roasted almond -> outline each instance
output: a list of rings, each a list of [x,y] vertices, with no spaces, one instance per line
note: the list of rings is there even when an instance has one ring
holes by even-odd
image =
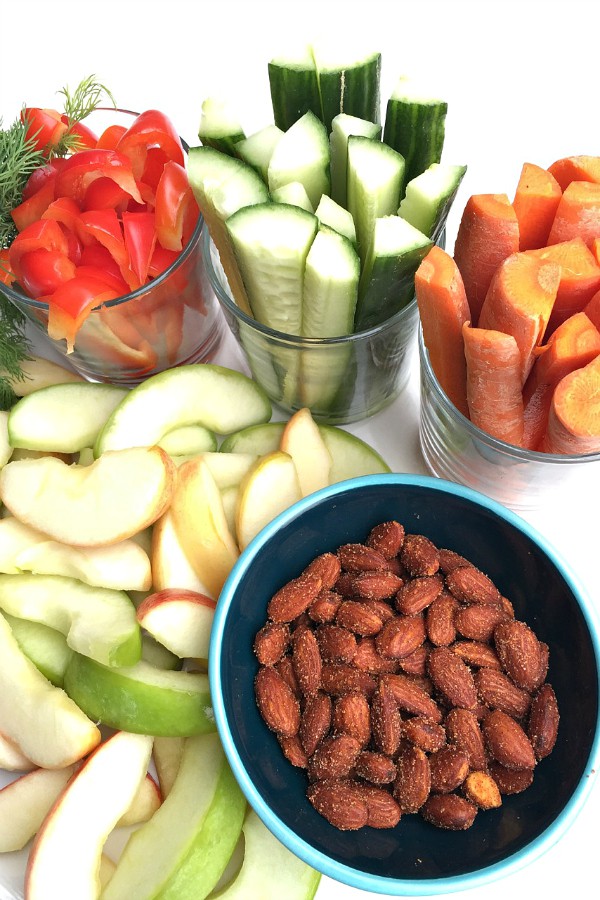
[[[341,566],[340,561],[337,555],[330,552],[326,552],[313,559],[302,574],[320,578],[323,590],[331,590],[335,584],[341,572]]]
[[[426,610],[426,627],[427,635],[431,643],[437,646],[448,646],[456,639],[455,615],[459,605],[457,599],[443,589]]]
[[[449,793],[457,789],[464,781],[469,771],[469,758],[465,751],[455,746],[447,745],[430,754],[429,758],[431,773],[431,790],[440,793]]]
[[[481,701],[491,709],[498,709],[513,717],[520,719],[524,717],[528,711],[531,703],[531,698],[529,693],[519,688],[501,671],[495,669],[481,668],[474,676],[477,689]]]
[[[468,666],[478,668],[483,667],[500,670],[501,666],[500,662],[494,649],[488,644],[478,641],[456,641],[451,646],[452,651],[462,659]]]
[[[334,662],[323,664],[321,674],[321,689],[334,696],[338,696],[355,691],[363,692],[366,696],[371,696],[376,686],[376,681],[370,674],[347,664]]]
[[[337,624],[360,636],[372,636],[376,634],[381,630],[382,624],[382,620],[372,608],[366,603],[352,600],[344,600],[340,605],[337,611],[335,620]]]
[[[356,652],[352,661],[352,665],[359,669],[373,674],[390,673],[395,673],[398,669],[398,660],[383,657],[377,650],[374,638],[367,637],[358,640]]]
[[[313,632],[307,628],[303,628],[294,632],[292,643],[292,659],[294,670],[298,684],[303,695],[309,697],[315,694],[319,688],[321,680],[322,661],[317,640]]]
[[[392,597],[403,586],[403,579],[391,572],[388,571],[384,572],[365,572],[355,576],[353,586],[354,594],[358,597],[370,600],[384,600]]]
[[[396,776],[396,764],[390,757],[381,752],[369,751],[362,751],[358,756],[355,765],[355,772],[357,776],[370,782],[379,785],[388,784],[394,781]]]
[[[335,618],[336,613],[339,606],[342,601],[341,595],[333,591],[324,591],[322,590],[308,608],[307,612],[310,619],[317,624],[323,624],[332,622]]]
[[[383,656],[388,658],[401,659],[408,656],[421,646],[426,637],[425,626],[423,616],[403,616],[394,618],[387,621],[375,638],[375,645],[378,652]]]
[[[289,736],[278,735],[278,740],[285,757],[293,766],[306,769],[308,765],[308,757],[297,734]]]
[[[374,828],[382,829],[395,827],[401,819],[401,808],[389,791],[371,784],[358,784],[357,788],[361,796],[366,802],[368,811],[367,826]]]
[[[536,762],[535,755],[531,743],[522,727],[510,716],[499,710],[493,710],[483,719],[482,728],[488,750],[495,760],[508,768],[521,769],[534,769]]]
[[[534,633],[524,622],[514,620],[498,624],[494,632],[494,642],[497,654],[505,671],[517,686],[530,691],[538,687],[538,681],[542,667],[542,654],[539,641]]]
[[[431,776],[429,760],[427,756],[421,749],[409,744],[399,752],[397,759],[397,773],[393,788],[393,795],[404,813],[415,813],[423,806],[430,794],[431,782]]]
[[[415,578],[402,586],[396,594],[395,607],[402,614],[408,616],[414,616],[424,611],[439,595],[443,588],[443,581],[441,577],[436,575]]]
[[[405,533],[404,527],[398,522],[394,520],[390,520],[379,524],[371,530],[366,541],[367,545],[381,553],[385,558],[390,559],[397,556],[401,549],[404,541]]]
[[[403,672],[412,675],[424,676],[426,673],[426,661],[430,650],[429,646],[422,644],[410,654],[401,658],[398,660],[400,668]]]
[[[490,774],[484,771],[475,771],[469,773],[463,784],[463,790],[466,798],[480,808],[486,810],[496,808],[502,805],[502,800],[500,791],[498,785]]]
[[[274,594],[269,602],[267,610],[269,618],[276,622],[282,623],[291,622],[307,609],[317,596],[322,588],[322,583],[319,577],[308,574],[299,577],[288,582]]]
[[[351,663],[357,651],[357,641],[355,635],[347,629],[335,624],[325,624],[317,627],[314,632],[319,648],[322,660],[331,661],[338,661],[346,663]]]
[[[257,634],[254,641],[254,652],[259,662],[263,665],[273,665],[279,661],[285,653],[288,647],[290,639],[290,630],[288,624],[276,623],[266,623]]]
[[[468,800],[456,794],[439,794],[431,795],[421,810],[422,817],[431,824],[439,828],[451,830],[465,830],[472,826],[477,813],[477,807]]]
[[[478,569],[471,565],[458,567],[452,570],[445,578],[446,587],[460,602],[469,604],[473,603],[498,605],[501,601],[501,594],[490,578]]]
[[[314,781],[342,778],[348,775],[353,768],[357,757],[361,749],[358,741],[350,735],[344,734],[338,734],[323,739],[309,759],[308,770],[309,778]]]
[[[299,737],[302,746],[308,757],[312,756],[321,740],[329,733],[332,721],[332,702],[329,696],[320,691],[308,700],[302,712],[299,730]]]
[[[297,734],[300,723],[300,711],[299,702],[288,685],[274,667],[260,667],[255,679],[255,694],[257,705],[263,719],[269,728],[279,735],[290,736]]]
[[[413,577],[428,576],[434,575],[439,570],[439,554],[437,548],[430,539],[423,535],[417,534],[406,534],[399,557],[402,565]]]
[[[557,739],[559,724],[559,712],[556,697],[553,689],[550,684],[544,684],[535,695],[532,700],[527,731],[528,736],[532,744],[537,759],[541,760],[550,754],[554,747]]]
[[[482,642],[489,642],[493,637],[494,631],[497,625],[509,619],[508,613],[500,606],[488,605],[472,605],[460,608],[456,611],[454,620],[457,632],[465,638]]]
[[[368,599],[363,601],[369,609],[370,609],[380,618],[383,623],[396,616],[396,612],[390,604],[384,600],[372,599]]]
[[[520,793],[527,789],[533,782],[534,773],[533,769],[518,769],[508,768],[493,760],[489,764],[488,769],[489,773],[497,785],[501,795],[511,795]]]
[[[300,689],[294,670],[291,656],[284,656],[274,667],[275,669],[289,687],[295,697],[299,699],[302,695]]]
[[[382,570],[388,569],[386,557],[382,553],[375,549],[364,544],[356,543],[349,543],[338,547],[337,554],[344,571],[357,574],[363,572]]]
[[[343,831],[360,829],[366,825],[368,820],[368,808],[365,800],[357,789],[355,784],[346,779],[341,780],[319,781],[310,785],[307,791],[307,797],[315,809],[333,826]]]
[[[452,550],[444,548],[440,548],[438,553],[440,569],[444,575],[448,574],[456,568],[463,566],[470,566],[471,564],[465,557]]]
[[[345,694],[337,699],[334,704],[332,718],[332,726],[335,732],[349,734],[357,740],[361,748],[366,747],[371,738],[371,724],[369,703],[363,693],[354,692]]]
[[[432,649],[428,657],[427,664],[428,673],[436,688],[443,696],[450,706],[471,709],[477,704],[477,692],[472,673],[466,664],[450,649],[446,647],[437,647]]]
[[[448,739],[467,754],[471,768],[478,769],[485,768],[487,759],[484,740],[478,719],[473,711],[454,707],[447,715],[444,723]]]
[[[351,598],[354,596],[354,573],[350,572],[342,572],[336,582],[333,590],[342,597]]]
[[[374,746],[387,756],[394,756],[399,746],[402,728],[401,717],[393,696],[384,683],[380,682],[373,695],[371,702],[371,729]]]
[[[380,677],[382,682],[388,688],[398,708],[411,714],[423,716],[439,724],[442,720],[442,714],[438,705],[426,692],[420,685],[409,676],[396,674],[385,674]]]
[[[403,722],[402,732],[402,736],[416,746],[425,751],[430,753],[441,749],[446,742],[446,732],[444,727],[440,724],[435,723],[428,719],[420,716],[416,716]]]

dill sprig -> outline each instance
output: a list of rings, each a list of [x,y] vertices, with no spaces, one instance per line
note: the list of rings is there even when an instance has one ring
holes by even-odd
[[[11,214],[12,210],[22,202],[22,193],[29,177],[35,169],[45,164],[46,160],[43,152],[36,148],[34,139],[26,137],[28,123],[17,118],[8,129],[2,128],[2,121],[0,118],[0,249],[8,247],[17,233]]]
[[[25,316],[4,294],[0,292],[0,409],[4,410],[8,409],[13,405],[17,398],[11,386],[11,381],[21,381],[26,378],[20,365],[29,358],[29,346],[24,332]]]

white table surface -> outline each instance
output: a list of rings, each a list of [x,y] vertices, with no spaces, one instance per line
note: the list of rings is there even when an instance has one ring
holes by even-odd
[[[525,0],[419,0],[399,0],[254,2],[161,0],[105,0],[100,4],[78,0],[20,0],[3,9],[0,63],[0,114],[7,125],[18,113],[22,104],[53,107],[61,101],[55,92],[66,84],[72,87],[92,72],[112,89],[118,104],[133,109],[158,108],[168,113],[185,139],[194,145],[202,99],[219,93],[237,101],[247,134],[272,121],[267,74],[267,61],[295,43],[321,38],[382,51],[382,97],[386,99],[400,74],[423,78],[449,101],[444,160],[469,166],[448,224],[449,248],[453,243],[460,212],[471,192],[506,192],[511,199],[524,161],[546,166],[561,156],[600,153],[597,111],[599,7],[598,0],[561,2]],[[596,836],[600,814],[600,787],[597,780],[585,808],[562,840],[536,862],[508,878],[468,892],[469,900],[499,900],[537,896],[555,900],[578,890],[583,897],[598,897]],[[593,466],[587,491],[555,504],[550,496],[541,511],[523,514],[556,547],[600,608],[597,572],[597,524],[591,513],[600,498],[600,470]],[[412,378],[405,393],[387,410],[348,429],[374,445],[397,472],[426,473],[418,442],[418,383],[416,357]],[[19,895],[21,859],[0,857],[0,900]],[[357,900],[377,897],[323,878],[317,900]],[[227,339],[219,359],[226,364],[241,365],[234,346]]]

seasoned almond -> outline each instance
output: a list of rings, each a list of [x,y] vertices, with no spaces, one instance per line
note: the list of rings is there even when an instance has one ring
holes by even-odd
[[[294,632],[292,643],[292,659],[294,670],[298,684],[303,695],[309,697],[315,694],[319,688],[321,680],[322,661],[316,637],[312,631],[307,628],[303,628]]]
[[[533,782],[534,773],[533,769],[518,769],[508,768],[493,760],[489,764],[488,769],[489,773],[497,785],[501,795],[511,795],[520,793],[527,789]]]
[[[517,719],[523,718],[529,710],[531,699],[530,694],[519,688],[502,672],[495,669],[481,668],[474,676],[479,696],[483,703],[491,709],[498,709]]]
[[[394,520],[390,520],[379,524],[371,530],[366,541],[367,545],[381,553],[385,558],[390,559],[397,556],[401,549],[404,541],[405,533],[404,527],[398,522]]]
[[[299,699],[302,695],[294,670],[291,656],[284,656],[274,667],[275,669],[289,687],[295,697]]]
[[[466,752],[455,746],[448,745],[430,754],[431,784],[431,790],[440,793],[450,793],[459,787],[464,781],[469,771],[469,758]]]
[[[387,790],[368,784],[358,784],[357,788],[361,796],[366,802],[368,811],[367,826],[374,828],[382,829],[395,827],[401,819],[401,810],[399,805],[393,797]]]
[[[443,725],[435,723],[430,720],[420,716],[417,716],[403,721],[402,736],[416,746],[425,751],[430,753],[441,749],[446,742],[446,732]]]
[[[308,700],[302,714],[299,729],[299,738],[304,751],[308,757],[312,756],[321,740],[327,735],[330,729],[332,720],[332,702],[329,696],[320,691]]]
[[[326,552],[313,559],[303,572],[303,575],[309,575],[320,578],[323,590],[331,590],[335,584],[341,572],[341,566],[340,561],[337,555],[330,552]]]
[[[255,694],[258,708],[264,721],[271,730],[280,735],[289,736],[297,734],[300,723],[300,711],[299,702],[288,685],[273,667],[260,667],[255,679]]]
[[[340,605],[337,611],[335,620],[337,624],[360,636],[372,636],[376,634],[381,630],[382,624],[381,618],[366,603],[352,600],[344,600]]]
[[[350,598],[354,596],[354,574],[350,572],[342,572],[334,585],[334,591],[342,597]]]
[[[366,825],[368,820],[368,805],[354,784],[346,779],[342,780],[318,781],[310,785],[307,791],[307,797],[316,810],[333,826],[343,831],[360,829]]]
[[[442,720],[442,714],[438,705],[417,682],[407,675],[391,674],[385,674],[380,677],[382,682],[388,688],[395,702],[399,709],[414,715],[421,715],[439,724]]]
[[[336,613],[342,600],[341,596],[337,592],[326,590],[328,591],[321,591],[308,608],[307,612],[310,619],[317,624],[323,624],[332,622],[335,618]]]
[[[338,696],[355,691],[363,692],[367,696],[371,696],[375,689],[376,681],[370,674],[347,664],[334,662],[324,664],[321,672],[321,686],[323,690],[334,696]]]
[[[306,769],[308,765],[308,757],[297,734],[289,736],[278,735],[278,740],[285,757],[293,766]]]
[[[397,774],[393,789],[393,795],[404,813],[415,813],[423,806],[430,794],[431,782],[431,776],[429,760],[427,756],[421,749],[409,744],[399,752],[397,760]]]
[[[466,798],[480,808],[486,810],[500,807],[502,804],[501,794],[498,785],[490,774],[484,771],[475,771],[469,773],[463,784],[463,790]]]
[[[353,768],[361,748],[359,742],[351,736],[346,734],[340,734],[324,738],[319,744],[313,754],[309,757],[308,772],[309,778],[314,781],[342,778],[348,775]]]
[[[501,601],[501,594],[490,578],[472,565],[455,568],[445,577],[446,588],[461,602],[469,604],[473,603],[498,605]]]
[[[536,689],[542,686],[546,680],[549,667],[549,648],[547,644],[543,642],[540,642],[540,654],[541,658],[540,671],[537,678],[535,688]]]
[[[494,643],[499,658],[504,669],[511,679],[521,688],[531,691],[537,686],[542,666],[542,654],[539,641],[534,633],[524,622],[515,620],[498,624],[494,632]]]
[[[386,622],[375,639],[375,645],[378,652],[383,656],[389,658],[401,659],[408,656],[421,646],[426,636],[424,620],[422,616],[411,616],[397,617]]]
[[[406,534],[399,557],[401,563],[413,577],[428,576],[434,575],[439,570],[439,556],[438,549],[429,538],[419,534]]]
[[[488,642],[492,639],[496,626],[502,622],[507,621],[509,617],[505,610],[500,606],[488,605],[471,605],[459,608],[456,612],[454,621],[458,633],[468,639],[484,642]]]
[[[550,754],[554,747],[557,739],[559,724],[559,712],[556,697],[553,689],[550,684],[544,684],[535,695],[532,700],[527,731],[528,736],[532,744],[537,759],[541,760]]]
[[[431,824],[439,828],[451,830],[465,830],[472,826],[477,813],[477,807],[467,799],[451,793],[431,795],[421,810],[422,817]]]
[[[269,618],[276,622],[282,623],[291,622],[307,609],[319,593],[322,587],[321,578],[309,574],[301,576],[288,582],[274,594],[269,602],[267,611]]]
[[[459,605],[457,599],[443,589],[426,610],[426,627],[427,635],[431,643],[437,646],[448,646],[456,639],[455,615]]]
[[[355,635],[347,629],[335,624],[324,624],[316,628],[314,633],[318,644],[322,660],[331,661],[338,661],[346,663],[351,663],[357,651],[357,641]]]
[[[477,704],[477,692],[472,673],[468,667],[451,649],[444,647],[437,647],[432,649],[428,657],[427,664],[428,673],[436,688],[443,696],[450,706],[471,709]]]
[[[522,727],[510,716],[499,710],[493,710],[484,719],[482,723],[483,732],[489,752],[495,760],[508,768],[521,769],[533,769],[536,763],[536,759],[531,743]]]
[[[406,673],[412,675],[424,676],[426,673],[426,663],[430,648],[427,644],[423,644],[407,656],[402,657],[398,660],[401,670]]]
[[[332,718],[332,726],[335,732],[349,734],[357,740],[361,748],[366,747],[371,738],[371,723],[369,702],[363,693],[354,692],[345,694],[337,699],[334,704]]]
[[[470,566],[471,564],[468,560],[456,552],[452,550],[444,548],[440,548],[438,552],[440,569],[444,575],[448,574],[456,568],[463,566]]]
[[[374,638],[363,638],[358,640],[356,652],[351,664],[360,670],[374,674],[389,673],[394,673],[398,671],[398,660],[383,657],[378,651],[376,647]]]
[[[445,727],[448,739],[467,754],[471,768],[478,769],[485,768],[487,759],[484,740],[478,719],[473,711],[454,707],[448,714],[445,721]]]
[[[284,655],[288,647],[290,639],[290,630],[288,624],[274,623],[267,623],[257,634],[254,641],[254,652],[259,662],[263,665],[275,665]]]
[[[401,717],[393,696],[384,683],[380,682],[372,697],[371,704],[371,729],[373,742],[376,748],[388,756],[393,756],[397,751],[400,741],[402,726]]]
[[[358,597],[370,600],[384,600],[392,597],[403,586],[403,579],[391,572],[365,572],[355,576],[353,586],[354,594]]]
[[[355,765],[355,769],[356,775],[374,784],[380,785],[392,783],[395,779],[396,775],[396,764],[390,757],[380,752],[370,751],[364,751],[361,752],[357,758]]]
[[[476,668],[486,667],[492,669],[500,670],[501,666],[500,662],[493,648],[488,644],[478,641],[457,641],[451,645],[452,651],[462,659],[468,666]]]
[[[383,623],[396,616],[396,612],[390,604],[384,600],[373,599],[369,599],[364,601],[367,607],[377,614]]]
[[[339,547],[337,553],[342,567],[346,572],[357,573],[370,571],[385,570],[388,568],[386,557],[380,552],[364,544],[356,543],[349,543]]]
[[[436,575],[415,578],[402,586],[396,594],[395,605],[397,610],[404,615],[413,616],[423,612],[440,594],[443,588],[443,581],[441,577]]]

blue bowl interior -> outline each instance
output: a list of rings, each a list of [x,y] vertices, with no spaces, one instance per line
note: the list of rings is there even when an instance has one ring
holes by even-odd
[[[277,818],[280,839],[288,828],[301,840],[293,848],[316,867],[336,876],[341,865],[365,874],[368,881],[340,878],[367,888],[370,878],[407,880],[454,879],[497,865],[523,850],[548,829],[568,803],[584,775],[594,743],[598,717],[598,653],[568,575],[534,540],[524,522],[522,531],[515,527],[516,516],[499,517],[495,503],[479,505],[470,491],[425,478],[402,481],[401,475],[362,480],[354,489],[340,485],[318,502],[308,499],[299,520],[290,519],[257,540],[234,569],[222,594],[211,654],[211,675],[218,723],[230,760],[251,802],[260,798]],[[254,703],[253,680],[258,667],[252,649],[254,636],[265,620],[267,601],[282,584],[299,573],[318,554],[350,541],[363,541],[373,525],[393,517],[403,523],[407,531],[425,534],[438,545],[461,553],[488,574],[514,605],[517,618],[525,620],[550,647],[549,681],[556,691],[561,717],[559,735],[553,754],[537,766],[533,785],[522,794],[505,798],[500,809],[479,813],[471,830],[457,833],[436,829],[416,815],[406,815],[393,831],[364,828],[357,832],[340,832],[327,823],[306,800],[306,773],[291,766],[284,758],[275,736],[265,726]]]

